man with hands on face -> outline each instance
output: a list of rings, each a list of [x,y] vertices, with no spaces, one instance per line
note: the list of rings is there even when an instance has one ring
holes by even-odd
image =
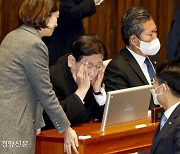
[[[94,120],[101,120],[102,118],[104,106],[106,99],[106,94],[103,86],[102,85],[102,80],[104,76],[104,71],[105,67],[103,65],[103,59],[107,52],[105,47],[101,41],[97,37],[93,35],[83,35],[76,39],[72,45],[71,48],[70,54],[60,57],[56,64],[50,67],[50,73],[51,81],[57,97],[60,101],[61,105],[63,108],[68,118],[72,125],[89,121]],[[46,126],[44,129],[49,129],[54,128],[45,112],[44,115]]]

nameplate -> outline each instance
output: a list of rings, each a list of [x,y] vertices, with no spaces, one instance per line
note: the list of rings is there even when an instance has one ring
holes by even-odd
[[[164,113],[165,112],[163,107],[157,107],[159,108],[155,108],[151,109],[151,122],[153,123],[160,122],[161,118]]]

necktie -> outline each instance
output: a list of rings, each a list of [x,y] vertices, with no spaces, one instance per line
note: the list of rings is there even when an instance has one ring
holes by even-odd
[[[166,122],[167,120],[167,119],[165,115],[164,113],[161,119],[160,126],[160,131]]]
[[[155,73],[151,63],[150,62],[148,58],[146,58],[144,62],[146,64],[149,75],[151,80],[155,77]]]

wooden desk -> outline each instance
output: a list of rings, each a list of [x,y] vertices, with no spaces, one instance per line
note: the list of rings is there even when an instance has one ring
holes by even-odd
[[[147,119],[143,120],[132,122],[121,124],[115,126],[107,127],[103,135],[100,131],[101,123],[97,122],[91,123],[86,123],[75,126],[72,128],[77,131],[78,136],[87,135],[91,135],[90,139],[83,140],[79,140],[79,147],[78,149],[80,154],[93,154],[116,153],[127,153],[141,151],[149,151],[154,133],[155,130],[158,124],[159,123],[150,123],[150,119]],[[36,154],[60,154],[64,153],[63,150],[63,134],[58,134],[54,128],[53,130],[43,131],[40,136],[39,134],[37,137],[36,146]],[[148,127],[140,128],[136,129],[135,126],[141,124],[146,124],[147,126]]]

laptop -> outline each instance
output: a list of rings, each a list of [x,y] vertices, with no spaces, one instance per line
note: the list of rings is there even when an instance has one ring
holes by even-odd
[[[118,90],[107,92],[107,97],[104,111],[103,116],[101,127],[101,132],[104,132],[105,128],[105,127],[115,125],[122,123],[139,120],[144,119],[146,119],[148,115],[148,111],[151,97],[151,93],[150,90],[152,87],[152,85],[142,85],[144,86],[140,86],[129,88]]]

